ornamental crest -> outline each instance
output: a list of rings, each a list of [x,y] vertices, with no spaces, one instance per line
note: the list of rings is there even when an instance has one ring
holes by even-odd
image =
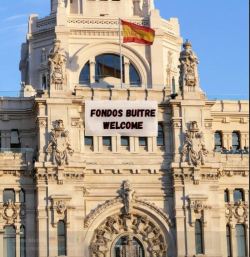
[[[185,134],[185,142],[182,150],[182,154],[184,159],[183,161],[188,161],[189,165],[199,166],[200,165],[204,165],[205,163],[205,156],[207,156],[208,152],[206,149],[204,142],[203,133],[199,131],[198,125],[196,121],[192,121],[190,125],[189,129]]]
[[[64,125],[62,120],[58,120],[56,121],[55,122],[54,128],[53,130],[52,128],[50,141],[48,146],[46,152],[52,154],[52,163],[61,166],[65,164],[68,164],[68,155],[73,155],[74,151],[71,147],[69,140],[69,133],[68,131],[64,129]]]
[[[3,205],[4,211],[3,209],[3,213],[2,215],[4,220],[6,220],[7,224],[14,224],[16,219],[17,219],[18,213],[18,208],[14,203],[13,201],[9,200]]]

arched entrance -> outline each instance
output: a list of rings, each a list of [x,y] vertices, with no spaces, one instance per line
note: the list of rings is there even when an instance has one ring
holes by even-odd
[[[165,257],[167,250],[167,243],[163,232],[155,221],[154,221],[147,216],[135,213],[126,216],[119,214],[107,217],[105,221],[96,229],[90,247],[90,256],[93,257]]]

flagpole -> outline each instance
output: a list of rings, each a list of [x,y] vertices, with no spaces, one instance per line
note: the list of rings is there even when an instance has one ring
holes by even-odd
[[[123,86],[123,70],[122,55],[122,48],[121,35],[122,37],[121,32],[121,20],[120,17],[118,21],[119,23],[119,38],[120,54],[120,73],[121,79],[120,77],[121,89]]]

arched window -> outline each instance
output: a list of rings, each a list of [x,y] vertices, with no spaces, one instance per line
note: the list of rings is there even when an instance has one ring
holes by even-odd
[[[14,226],[5,226],[4,229],[4,238],[3,243],[4,257],[16,257],[16,231]]]
[[[240,136],[239,132],[235,131],[232,133],[232,150],[235,151],[239,150],[240,148]]]
[[[198,218],[195,222],[195,240],[196,250],[196,254],[204,254],[203,240],[203,236],[202,221],[199,219]]]
[[[158,131],[157,142],[157,146],[164,146],[164,130],[163,125],[162,123],[158,123]]]
[[[65,256],[67,255],[66,238],[66,229],[65,222],[61,220],[58,223],[57,229],[58,243],[58,256]]]
[[[15,202],[15,191],[12,189],[5,189],[3,192],[3,202],[5,203],[10,200],[13,202]]]
[[[221,152],[222,148],[222,135],[221,131],[216,131],[214,135],[214,146],[215,144],[214,149],[216,151]]]
[[[118,241],[115,246],[114,252],[114,256],[116,257],[120,257],[125,256],[125,254],[129,251],[133,251],[134,253],[134,255],[132,256],[145,257],[144,249],[142,244],[141,243],[137,238],[129,236],[122,236]]]
[[[21,189],[19,195],[19,199],[20,203],[25,203],[25,193],[24,189]]]
[[[112,85],[120,84],[121,73],[120,66],[120,56],[115,54],[102,54],[95,57],[95,82],[98,83],[104,83]],[[131,63],[129,63],[129,68],[127,76],[129,77],[129,84],[132,86],[140,86],[141,84],[141,79],[139,74],[135,66]],[[89,85],[91,81],[90,80],[90,62],[88,61],[84,66],[82,70],[81,71],[79,79],[79,84],[85,85]],[[124,58],[122,58],[123,72],[123,83],[125,83],[125,73]]]
[[[20,228],[20,257],[26,257],[26,238],[25,231],[25,227],[22,225]]]
[[[227,248],[227,257],[232,257],[232,252],[231,237],[231,232],[230,227],[228,224],[226,227],[226,232]]]
[[[246,237],[245,226],[242,224],[237,224],[236,226],[236,230],[237,246],[237,257],[245,257],[247,256],[246,249]]]

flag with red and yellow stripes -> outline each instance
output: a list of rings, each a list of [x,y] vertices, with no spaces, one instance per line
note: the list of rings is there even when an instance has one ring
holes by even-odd
[[[121,19],[121,23],[123,28],[123,43],[133,42],[143,44],[152,45],[154,41],[155,33],[156,32],[152,29],[148,27],[142,26],[132,23],[122,20]]]

